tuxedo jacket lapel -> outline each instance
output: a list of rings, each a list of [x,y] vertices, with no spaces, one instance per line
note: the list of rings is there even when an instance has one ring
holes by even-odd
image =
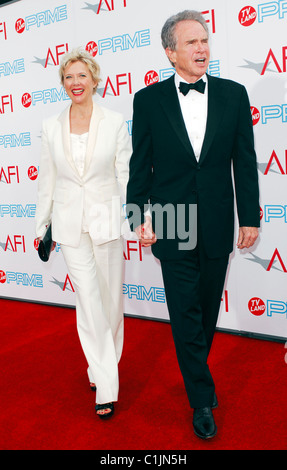
[[[188,153],[191,154],[193,164],[196,164],[196,159],[185,125],[179,102],[177,93],[174,81],[174,77],[172,77],[165,81],[162,90],[163,98],[162,96],[161,104],[164,111],[174,130]]]
[[[189,154],[191,154],[192,162],[197,165],[195,154],[186,129],[177,94],[174,82],[174,77],[172,77],[165,81],[162,89],[163,97],[161,101],[161,104],[175,132],[178,136]],[[207,75],[208,81],[208,110],[206,130],[199,162],[203,161],[207,154],[214,137],[220,124],[222,115],[227,102],[227,98],[222,87],[213,81],[213,77]]]
[[[208,112],[207,117],[206,130],[200,157],[199,161],[200,163],[204,160],[206,156],[220,124],[222,115],[227,102],[227,97],[223,90],[222,90],[221,86],[216,86],[216,84],[210,76],[207,76],[208,80]]]

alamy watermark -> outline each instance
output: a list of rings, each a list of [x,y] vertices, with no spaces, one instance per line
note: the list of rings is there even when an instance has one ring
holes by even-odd
[[[127,228],[127,217],[131,226],[135,228],[142,224],[142,213],[148,213],[151,217],[153,221],[153,229],[158,240],[177,240],[179,250],[191,250],[195,248],[197,244],[197,204],[175,204],[168,203],[164,205],[159,203],[146,205],[142,208],[135,204],[130,204],[124,209],[119,201],[119,196],[114,196],[111,201],[94,204],[89,214],[89,227],[92,238],[97,239],[103,239],[116,238],[119,234],[125,238],[129,238],[130,232]]]

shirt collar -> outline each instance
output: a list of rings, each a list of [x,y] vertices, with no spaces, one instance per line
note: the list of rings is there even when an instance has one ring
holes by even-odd
[[[176,71],[175,74],[175,84],[178,91],[180,82],[188,83],[190,82],[188,82],[181,77]],[[207,84],[207,77],[205,73],[200,79],[196,80],[199,81],[201,79]]]

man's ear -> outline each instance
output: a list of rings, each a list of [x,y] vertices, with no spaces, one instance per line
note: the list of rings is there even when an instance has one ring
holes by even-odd
[[[165,52],[169,60],[174,67],[176,63],[176,51],[172,51],[171,49],[167,48],[166,47]]]

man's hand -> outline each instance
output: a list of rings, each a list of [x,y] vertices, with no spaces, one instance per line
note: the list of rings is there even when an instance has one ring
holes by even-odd
[[[258,237],[259,232],[257,227],[240,227],[239,230],[239,234],[238,239],[237,246],[239,249],[248,248],[252,247]]]
[[[147,216],[146,215],[145,223],[139,226],[135,229],[135,233],[136,233],[142,246],[144,247],[148,247],[156,243],[157,239],[155,234],[152,229],[152,224],[151,217]]]

